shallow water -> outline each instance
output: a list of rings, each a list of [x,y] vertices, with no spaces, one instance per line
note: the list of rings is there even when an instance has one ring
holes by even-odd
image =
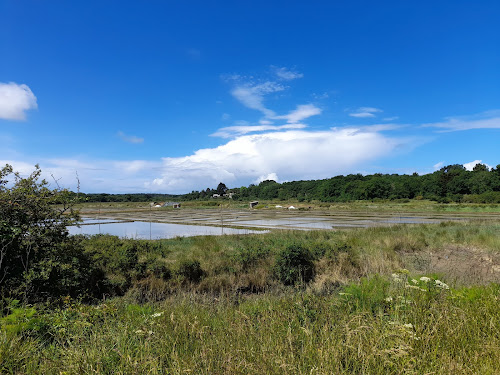
[[[263,233],[268,231],[257,231],[246,229],[239,229],[224,227],[218,227],[190,225],[145,222],[141,221],[125,222],[118,222],[109,223],[109,220],[103,221],[99,224],[92,224],[68,227],[68,231],[72,235],[82,234],[87,235],[106,234],[115,235],[122,238],[147,239],[164,239],[178,237],[184,237],[204,235],[244,234],[257,233]],[[84,219],[82,224],[87,224],[89,221],[93,223],[96,220],[88,219]]]

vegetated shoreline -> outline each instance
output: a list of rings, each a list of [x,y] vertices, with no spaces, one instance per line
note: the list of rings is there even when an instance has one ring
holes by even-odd
[[[204,373],[208,374],[297,373],[393,374],[408,373],[496,373],[500,357],[500,286],[500,222],[496,220],[437,223],[334,231],[282,231],[256,235],[206,236],[165,240],[123,240],[110,236],[98,236],[82,239],[86,253],[92,255],[95,265],[107,275],[106,295],[89,304],[70,298],[32,306],[4,306],[10,313],[1,318],[0,353],[0,372],[37,374],[118,373]],[[303,272],[313,266],[313,274]]]

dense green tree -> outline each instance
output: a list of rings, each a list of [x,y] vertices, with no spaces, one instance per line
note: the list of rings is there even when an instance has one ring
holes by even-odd
[[[2,296],[11,296],[29,301],[44,300],[48,297],[56,297],[62,295],[77,296],[90,290],[91,284],[97,283],[103,276],[92,265],[90,256],[84,253],[79,241],[68,234],[67,226],[75,223],[78,217],[71,207],[73,194],[65,190],[49,188],[47,181],[40,179],[41,170],[36,166],[34,172],[25,178],[13,170],[9,164],[0,170],[0,289]]]

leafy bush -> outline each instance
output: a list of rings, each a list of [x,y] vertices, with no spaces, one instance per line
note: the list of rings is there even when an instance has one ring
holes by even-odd
[[[67,226],[75,223],[78,219],[77,213],[72,210],[72,205],[75,201],[72,193],[61,189],[49,190],[47,181],[40,179],[41,171],[37,165],[29,177],[23,178],[7,164],[0,172],[0,291],[2,296],[22,299],[26,302],[35,302],[64,295],[74,296],[98,293],[95,285],[101,285],[104,276],[95,266],[88,255],[83,250],[78,240],[68,235]]]
[[[306,283],[314,279],[315,275],[315,267],[313,254],[306,248],[300,245],[295,245],[290,245],[283,250],[277,255],[275,267],[275,276],[285,285],[295,285],[301,283]]]
[[[187,280],[197,283],[204,277],[205,273],[201,266],[200,262],[197,260],[182,260],[179,265],[177,273],[182,276]]]

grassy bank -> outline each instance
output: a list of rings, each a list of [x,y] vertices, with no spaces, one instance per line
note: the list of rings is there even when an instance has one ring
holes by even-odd
[[[259,235],[181,238],[158,241],[121,240],[107,235],[84,240],[85,249],[107,276],[106,299],[86,304],[67,298],[50,304],[23,306],[5,300],[0,337],[0,373],[25,374],[186,374],[332,374],[424,374],[496,374],[500,357],[500,222],[491,220],[430,225],[413,225],[340,231],[278,232]],[[283,272],[294,277],[295,282],[286,282]],[[312,264],[313,274],[302,272]]]

